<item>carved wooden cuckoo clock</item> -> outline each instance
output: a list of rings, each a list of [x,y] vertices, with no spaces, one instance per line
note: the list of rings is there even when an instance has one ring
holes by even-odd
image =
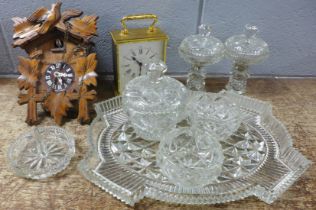
[[[41,103],[44,110],[49,112],[57,124],[62,124],[63,120],[70,108],[75,108],[78,104],[78,119],[82,124],[90,121],[88,106],[88,102],[95,98],[96,92],[93,88],[97,85],[95,69],[97,64],[96,53],[90,53],[93,43],[90,39],[96,35],[97,28],[96,25],[98,16],[85,16],[81,17],[82,11],[74,9],[68,9],[61,13],[61,2],[57,2],[49,9],[42,7],[38,9],[29,17],[21,18],[17,17],[11,18],[14,22],[13,47],[20,47],[27,52],[28,57],[19,57],[19,64],[18,69],[21,75],[18,79],[18,83],[20,90],[18,104],[27,104],[28,108],[26,121],[29,125],[38,123],[37,107],[37,103]]]

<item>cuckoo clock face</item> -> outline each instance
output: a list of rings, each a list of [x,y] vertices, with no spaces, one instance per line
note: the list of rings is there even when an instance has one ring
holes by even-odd
[[[52,90],[56,92],[61,92],[66,90],[70,87],[74,80],[75,76],[73,68],[68,64],[63,62],[59,62],[59,63],[52,64],[48,66],[45,72],[45,80],[48,87]]]

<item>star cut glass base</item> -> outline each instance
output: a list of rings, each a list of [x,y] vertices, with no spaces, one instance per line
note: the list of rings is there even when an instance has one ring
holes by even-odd
[[[22,135],[14,142],[10,146],[8,153],[8,159],[11,167],[18,176],[34,179],[41,179],[49,177],[65,169],[68,164],[75,153],[75,148],[74,139],[61,128],[53,126],[34,128],[32,131]]]

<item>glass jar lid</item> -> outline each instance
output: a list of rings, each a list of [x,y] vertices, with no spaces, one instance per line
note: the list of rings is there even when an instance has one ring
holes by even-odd
[[[218,39],[212,36],[211,35],[211,27],[207,25],[203,24],[199,26],[199,33],[195,35],[188,36],[182,41],[179,47],[179,53],[182,58],[186,61],[193,64],[202,65],[213,64],[218,62],[225,56],[225,51],[223,43]]]
[[[170,110],[174,110],[180,107],[185,99],[186,93],[186,89],[184,85],[180,82],[170,77],[163,75],[167,70],[167,66],[161,61],[158,61],[144,65],[147,70],[147,74],[142,76],[137,77],[129,82],[126,87],[123,93],[123,105],[129,109],[133,109],[141,112],[150,113],[169,112]]]
[[[245,24],[245,30],[244,34],[238,35],[233,36],[227,39],[225,43],[226,51],[227,56],[238,62],[240,62],[248,64],[254,64],[262,61],[268,57],[269,53],[269,49],[267,43],[260,38],[257,37],[258,28],[255,26],[247,24],[246,26]]]

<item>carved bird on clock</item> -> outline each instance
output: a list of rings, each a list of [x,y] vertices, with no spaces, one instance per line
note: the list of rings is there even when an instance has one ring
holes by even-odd
[[[54,26],[60,20],[61,16],[60,7],[61,9],[62,2],[58,2],[56,3],[51,5],[51,10],[46,9],[48,8],[42,7],[38,9],[29,17],[26,19],[29,21],[36,24],[40,23],[40,27],[38,31],[39,34],[44,34]]]

